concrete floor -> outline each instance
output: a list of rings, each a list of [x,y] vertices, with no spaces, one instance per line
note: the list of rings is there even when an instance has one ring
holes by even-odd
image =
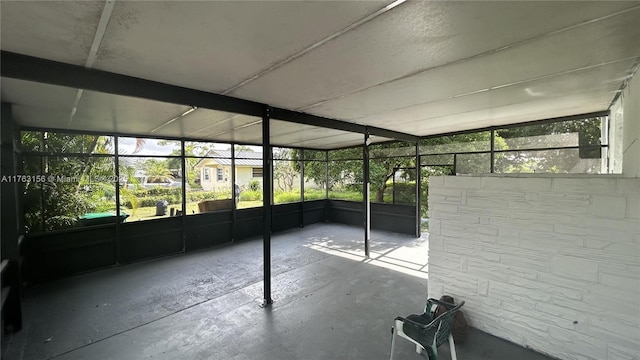
[[[322,224],[274,235],[272,239],[272,283],[274,303],[270,308],[258,307],[263,297],[262,270],[262,239],[249,240],[218,248],[93,272],[26,288],[24,296],[25,323],[22,331],[12,337],[8,345],[7,360],[54,359],[292,359],[388,359],[391,339],[390,328],[395,316],[421,312],[425,302],[427,285],[427,235],[420,239],[377,231],[372,232],[372,259],[364,260],[362,230],[354,227]],[[459,360],[496,359],[541,360],[549,358],[473,329],[468,343],[457,346]],[[409,342],[399,338],[396,348],[397,359],[423,359]],[[441,350],[442,359],[450,359],[444,345]]]

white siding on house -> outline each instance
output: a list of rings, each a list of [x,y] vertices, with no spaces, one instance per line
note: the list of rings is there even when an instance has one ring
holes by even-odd
[[[237,167],[237,181],[238,185],[240,185],[243,190],[247,189],[250,182],[256,179],[260,183],[260,187],[262,190],[262,177],[253,177],[253,172],[252,167]]]
[[[429,191],[429,297],[438,297],[446,293],[466,302],[464,309],[472,326],[519,344],[561,359],[584,359],[603,360],[640,359],[640,179],[611,176],[520,176],[505,176],[431,177]]]
[[[203,190],[211,191],[214,190],[213,174],[214,168],[208,167],[202,167],[200,170],[201,174],[200,175],[201,187],[202,185]]]

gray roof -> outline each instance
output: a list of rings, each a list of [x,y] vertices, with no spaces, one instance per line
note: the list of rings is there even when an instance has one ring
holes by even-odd
[[[243,166],[262,167],[263,161],[261,152],[237,151],[235,154],[235,166]],[[231,151],[227,150],[212,150],[207,153],[204,158],[199,161],[194,167],[198,167],[203,160],[208,159],[214,159],[218,164],[227,166],[231,166]]]

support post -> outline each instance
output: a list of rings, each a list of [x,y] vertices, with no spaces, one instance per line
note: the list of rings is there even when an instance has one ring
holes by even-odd
[[[233,206],[232,209],[232,241],[235,241],[237,236],[236,224],[237,222],[237,206],[239,202],[239,191],[236,190],[237,183],[236,175],[235,156],[236,158],[235,151],[235,144],[231,144],[231,173],[232,195]]]
[[[262,307],[270,306],[273,302],[271,295],[271,237],[272,225],[271,220],[272,168],[272,155],[270,143],[270,108],[265,106],[262,122],[263,161],[263,246],[264,268],[264,297]]]
[[[416,142],[415,160],[416,168],[416,191],[415,195],[416,205],[416,237],[421,237],[421,196],[422,192],[421,175],[421,168],[420,153],[419,142]],[[428,200],[424,199],[426,201]]]
[[[325,212],[324,211],[325,217],[325,222],[329,222],[330,217],[329,214],[329,150],[325,151],[325,204],[324,208]]]
[[[115,155],[114,159],[115,173],[117,179],[115,193],[116,209],[115,240],[114,244],[116,257],[116,264],[120,264],[122,256],[121,251],[121,243],[120,245],[121,237],[121,208],[120,204],[121,200],[120,191],[120,179],[119,150],[119,137],[114,135],[114,151]],[[127,179],[127,183],[130,181]]]
[[[305,191],[304,170],[305,158],[304,149],[301,149],[300,152],[301,156],[299,160],[300,161],[299,165],[300,171],[300,182],[301,200],[300,227],[304,229],[304,222],[305,200],[304,195]]]
[[[185,154],[185,141],[181,139],[181,156],[180,160],[181,164],[181,181],[182,189],[181,187],[182,204],[181,208],[182,214],[181,218],[182,248],[182,252],[185,253],[187,249],[186,248],[186,236],[185,232],[186,226],[186,217],[187,213],[186,202],[187,196],[186,192],[187,180],[187,172]]]
[[[458,171],[457,170],[457,154],[453,154],[453,174],[450,175],[457,175]]]
[[[396,173],[398,170],[398,168],[394,168],[393,170],[392,181],[392,204],[395,205],[396,201],[395,202],[396,186],[395,177]]]
[[[21,223],[18,217],[19,201],[18,183],[14,181],[3,181],[0,185],[0,225],[1,231],[0,240],[2,259],[8,261],[2,267],[3,324],[10,327],[12,331],[19,331],[22,327],[21,281],[20,266],[20,246],[19,239],[23,230],[18,228]],[[12,109],[10,103],[1,103],[0,132],[0,176],[10,178],[17,174],[16,150],[15,148],[17,133],[12,114]]]
[[[363,184],[364,228],[364,243],[365,257],[368,258],[370,257],[370,187],[369,164],[369,135],[367,132],[364,136],[363,153]]]
[[[495,130],[492,128],[490,132],[490,173],[494,173],[495,171]]]

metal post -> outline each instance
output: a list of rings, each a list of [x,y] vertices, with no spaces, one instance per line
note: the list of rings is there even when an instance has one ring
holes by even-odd
[[[304,226],[304,219],[305,201],[304,194],[305,190],[304,183],[305,183],[304,178],[304,163],[305,165],[304,158],[305,160],[304,153],[304,149],[301,149],[300,152],[301,156],[299,160],[300,161],[299,165],[300,171],[300,180],[301,202],[301,208],[300,223],[300,227],[303,228]]]
[[[451,175],[457,175],[457,154],[453,154],[453,174]]]
[[[120,239],[121,231],[121,214],[120,203],[121,199],[120,194],[120,179],[119,156],[119,146],[118,144],[119,140],[119,136],[114,136],[114,162],[116,178],[117,179],[115,196],[116,198],[116,207],[115,244],[114,244],[116,256],[116,264],[120,264],[121,256],[121,248],[120,244],[121,238]],[[129,179],[127,179],[128,184]]]
[[[494,149],[495,143],[495,130],[491,128],[490,135],[490,173],[494,173],[494,169],[495,151],[494,153],[495,147]]]
[[[187,199],[186,194],[187,174],[185,154],[185,140],[180,140],[181,146],[181,169],[182,187],[181,191],[182,197],[182,204],[181,208],[182,212],[181,220],[182,228],[182,253],[186,252],[186,236],[185,232],[186,224],[186,201]]]
[[[17,182],[3,181],[0,185],[0,196],[3,200],[0,204],[0,225],[2,237],[0,244],[3,259],[9,262],[3,275],[2,288],[3,305],[2,312],[4,316],[3,321],[3,326],[9,327],[14,331],[19,331],[22,327],[22,305],[20,263],[20,239],[23,229],[18,228],[20,222],[18,213],[20,197]],[[11,104],[3,102],[1,106],[0,129],[0,176],[11,177],[17,175],[16,152],[16,124],[14,123]],[[9,289],[7,294],[5,287]]]
[[[265,107],[262,123],[263,159],[263,246],[264,268],[264,298],[261,307],[267,307],[273,303],[271,296],[271,232],[272,228],[271,219],[272,169],[271,170],[272,157],[270,142],[270,107]]]
[[[395,176],[398,168],[394,168],[393,170],[392,181],[392,204],[395,205],[396,184],[395,180]]]
[[[365,257],[368,258],[370,257],[370,190],[369,163],[369,150],[368,146],[369,140],[369,135],[367,132],[364,136],[363,153],[363,185],[364,229],[364,243]]]
[[[237,232],[236,228],[237,216],[237,205],[239,202],[239,191],[236,195],[236,181],[237,181],[236,177],[235,154],[235,144],[231,144],[231,149],[230,147],[231,155],[231,172],[232,194],[232,199],[233,203],[232,212],[232,221],[231,228],[232,234],[232,241],[236,240]]]
[[[325,222],[329,221],[329,188],[329,150],[325,151],[325,204],[324,208],[325,212]]]
[[[421,181],[421,164],[420,157],[419,142],[416,142],[416,150],[415,154],[416,158],[416,192],[415,196],[416,202],[416,237],[421,237],[421,195],[422,191],[421,190],[422,186]],[[423,199],[426,201],[428,199]]]
[[[42,232],[46,231],[45,228],[45,222],[46,218],[45,209],[45,193],[43,183],[40,183],[38,187],[39,187],[40,197],[40,203],[41,209],[40,214],[41,230]],[[48,161],[46,156],[39,156],[40,162],[40,174],[44,175],[47,171],[46,163]],[[45,137],[44,132],[41,132],[40,141],[40,149],[46,149],[45,144]]]

